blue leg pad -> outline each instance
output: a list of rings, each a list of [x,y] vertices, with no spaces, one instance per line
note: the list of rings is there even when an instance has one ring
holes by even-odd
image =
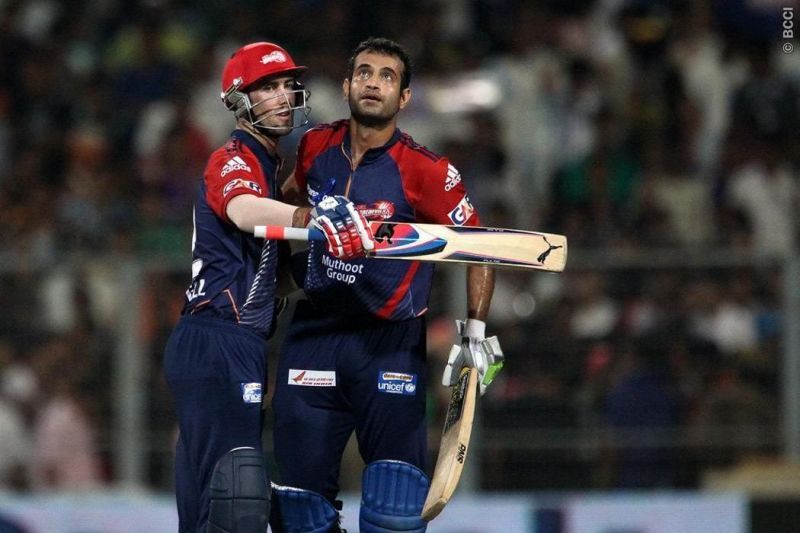
[[[411,464],[400,461],[383,460],[371,463],[365,468],[362,478],[362,499],[360,513],[360,533],[380,533],[393,532],[422,533],[426,531],[427,523],[420,516],[429,488],[430,483],[424,472]]]
[[[318,493],[306,490],[272,484],[272,511],[269,523],[275,533],[327,533],[331,531],[338,531],[338,513],[331,503]]]

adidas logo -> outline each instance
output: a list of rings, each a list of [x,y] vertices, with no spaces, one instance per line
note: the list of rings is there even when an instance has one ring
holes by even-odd
[[[238,170],[243,170],[247,172],[252,172],[250,167],[246,163],[240,156],[236,156],[228,161],[223,167],[221,173],[221,177],[224,177],[231,172]]]
[[[457,185],[461,182],[461,176],[458,170],[452,165],[448,163],[448,168],[447,175],[444,187],[445,191],[449,191],[453,189]]]

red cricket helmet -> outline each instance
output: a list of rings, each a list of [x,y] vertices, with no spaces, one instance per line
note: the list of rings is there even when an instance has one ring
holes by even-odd
[[[277,76],[287,76],[295,78],[294,89],[276,97],[285,99],[287,109],[292,113],[292,123],[288,130],[304,126],[308,123],[309,108],[307,101],[310,93],[295,79],[308,69],[304,66],[297,66],[286,50],[276,44],[267,42],[257,42],[243,46],[233,53],[223,69],[221,98],[228,109],[234,112],[237,119],[244,118],[254,127],[261,130],[284,131],[278,135],[286,134],[286,128],[265,125],[270,116],[284,111],[279,109],[265,115],[256,113],[254,109],[268,101],[251,102],[247,93],[253,84],[268,77]],[[302,122],[298,123],[296,119],[299,114]]]
[[[235,51],[225,65],[222,76],[222,90],[223,94],[235,86],[238,91],[246,89],[255,82],[266,77],[280,74],[297,77],[308,69],[304,66],[297,66],[291,57],[285,49],[273,43],[265,42],[256,42],[244,46]]]

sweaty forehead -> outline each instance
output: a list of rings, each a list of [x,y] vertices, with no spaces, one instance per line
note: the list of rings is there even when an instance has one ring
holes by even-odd
[[[355,68],[358,68],[364,65],[368,65],[376,69],[389,68],[393,70],[398,74],[402,73],[403,66],[401,60],[395,56],[371,51],[363,51],[356,56]]]

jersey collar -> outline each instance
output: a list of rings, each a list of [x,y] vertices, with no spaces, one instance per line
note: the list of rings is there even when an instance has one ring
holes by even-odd
[[[261,162],[263,166],[268,166],[276,167],[279,162],[279,158],[275,155],[270,154],[268,150],[250,133],[241,129],[237,129],[232,132],[231,136],[236,139],[241,141],[246,146],[256,155]]]
[[[388,141],[383,146],[372,148],[366,151],[360,163],[361,165],[371,163],[379,158],[389,150],[400,138],[402,134],[399,128],[395,128],[394,132]],[[342,145],[349,158],[352,153],[351,150],[351,144],[349,130],[349,123],[343,139]]]

